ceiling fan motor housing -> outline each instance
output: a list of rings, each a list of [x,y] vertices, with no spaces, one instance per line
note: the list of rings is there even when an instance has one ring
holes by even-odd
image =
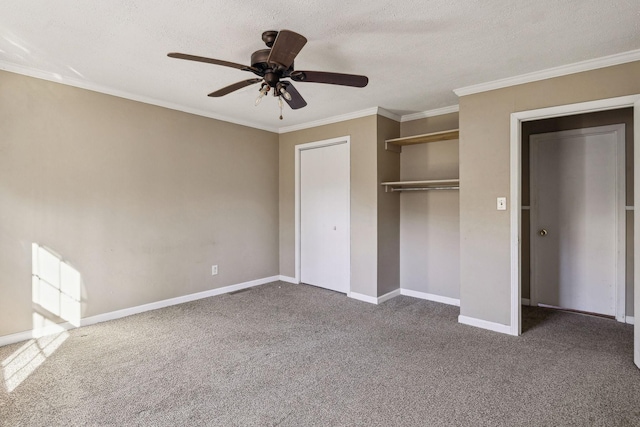
[[[295,69],[293,62],[290,67],[285,70],[277,64],[271,64],[267,62],[271,49],[263,49],[255,52],[251,55],[251,66],[256,69],[264,73],[265,82],[272,87],[275,87],[281,77],[286,76]]]

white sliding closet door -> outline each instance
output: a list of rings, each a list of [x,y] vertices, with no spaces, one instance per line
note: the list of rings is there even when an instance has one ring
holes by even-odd
[[[349,291],[350,270],[349,195],[350,170],[349,165],[349,146],[346,142],[302,150],[300,156],[300,266],[301,282],[345,293]]]

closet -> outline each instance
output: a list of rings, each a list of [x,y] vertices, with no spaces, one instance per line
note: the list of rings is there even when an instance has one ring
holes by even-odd
[[[452,304],[459,305],[459,257],[460,253],[459,214],[459,133],[457,129],[385,140],[385,150],[397,153],[400,157],[400,180],[381,182],[387,192],[395,193],[400,205],[400,286],[403,294]]]

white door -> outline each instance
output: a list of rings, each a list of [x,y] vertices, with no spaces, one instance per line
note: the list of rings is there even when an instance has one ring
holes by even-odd
[[[345,293],[349,291],[350,268],[349,195],[350,170],[349,165],[349,147],[347,142],[302,150],[300,154],[300,264],[301,282]]]
[[[624,313],[624,177],[624,125],[615,125],[535,135],[530,137],[531,181],[531,301],[533,305],[542,304],[614,316],[617,308]]]

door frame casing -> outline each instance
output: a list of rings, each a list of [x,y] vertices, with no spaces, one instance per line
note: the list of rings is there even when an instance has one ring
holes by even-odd
[[[544,133],[531,135],[529,139],[530,183],[530,232],[531,240],[530,262],[532,274],[530,285],[530,297],[531,305],[537,305],[538,300],[537,296],[539,291],[536,287],[537,282],[535,279],[537,272],[535,268],[537,253],[535,249],[536,242],[535,235],[536,222],[538,209],[534,209],[535,194],[538,187],[537,182],[534,178],[534,172],[540,166],[537,162],[537,157],[534,153],[536,148],[534,144],[537,140],[556,139],[576,135],[589,135],[616,132],[615,153],[615,174],[614,179],[616,191],[615,212],[615,231],[616,249],[614,265],[615,275],[614,292],[615,316],[618,321],[625,322],[626,302],[626,243],[626,195],[625,186],[626,182],[625,143],[625,124],[615,124]]]
[[[301,144],[295,146],[295,204],[295,282],[300,284],[301,278],[301,204],[301,187],[300,183],[301,177],[300,172],[301,156],[301,152],[307,150],[342,144],[347,144],[347,163],[349,166],[349,177],[350,175],[350,135]],[[349,246],[348,251],[349,257],[348,261],[349,269],[349,275],[347,294],[349,294],[351,287],[351,244],[349,238]],[[347,211],[347,224],[348,228],[347,232],[350,237],[351,215],[351,201],[349,196]],[[350,178],[347,182],[347,191],[350,196]]]
[[[630,107],[634,107],[634,205],[640,198],[640,94],[619,97],[518,112],[511,113],[510,124],[510,223],[511,273],[510,278],[511,302],[509,335],[521,335],[521,280],[520,276],[521,236],[521,148],[522,122],[535,120]],[[640,367],[640,328],[634,327],[634,363]],[[640,274],[634,274],[634,308],[640,308]],[[634,271],[640,272],[640,251],[634,251]],[[634,227],[634,242],[640,242],[640,227]],[[634,224],[640,224],[640,210],[634,210]]]

